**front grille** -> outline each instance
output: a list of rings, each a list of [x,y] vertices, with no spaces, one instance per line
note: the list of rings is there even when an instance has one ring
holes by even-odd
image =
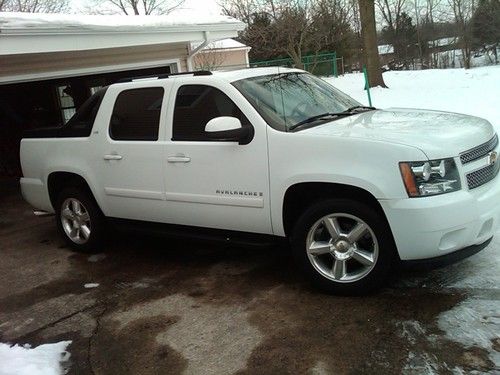
[[[485,184],[495,178],[499,171],[500,167],[500,162],[497,162],[467,174],[466,177],[469,189],[473,189]]]
[[[487,155],[491,151],[495,149],[498,144],[498,137],[495,133],[495,136],[487,142],[464,152],[460,154],[460,159],[462,164],[466,164],[483,157]]]

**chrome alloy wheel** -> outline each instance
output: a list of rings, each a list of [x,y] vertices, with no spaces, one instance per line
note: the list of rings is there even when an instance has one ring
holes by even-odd
[[[63,229],[67,236],[76,244],[83,244],[88,241],[91,233],[91,223],[89,214],[84,205],[78,200],[74,198],[66,198],[63,203],[60,214],[60,217]]]
[[[306,249],[309,260],[316,270],[325,277],[336,282],[347,283],[358,281],[370,273],[377,261],[379,250],[377,239],[372,229],[364,221],[357,217],[346,213],[338,213],[325,216],[316,222],[309,231],[306,240]]]

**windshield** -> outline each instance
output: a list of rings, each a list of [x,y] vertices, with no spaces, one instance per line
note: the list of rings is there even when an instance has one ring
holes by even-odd
[[[289,131],[298,125],[305,123],[311,118],[316,117],[310,124],[315,125],[333,120],[331,117],[321,115],[334,114],[346,111],[350,108],[361,105],[356,101],[319,78],[307,73],[294,72],[292,73],[275,74],[244,79],[232,83],[246,98],[254,107],[269,125],[280,131]]]

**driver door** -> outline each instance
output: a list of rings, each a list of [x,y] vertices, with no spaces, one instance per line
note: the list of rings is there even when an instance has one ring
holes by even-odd
[[[165,190],[167,208],[166,212],[179,224],[270,234],[271,230],[266,128],[252,125],[245,113],[253,110],[234,87],[216,87],[212,82],[204,84],[184,84],[178,81],[172,90],[172,99],[169,116],[171,126],[167,131],[171,138],[166,145]],[[237,117],[243,126],[252,127],[253,137],[249,144],[241,145],[234,141],[215,141],[210,139],[205,131],[206,124],[212,119],[221,116]],[[241,108],[229,97],[226,93],[240,100]]]

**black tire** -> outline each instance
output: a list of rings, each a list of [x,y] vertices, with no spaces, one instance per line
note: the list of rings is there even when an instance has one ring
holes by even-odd
[[[94,253],[99,251],[104,241],[105,229],[106,222],[103,214],[94,199],[86,190],[76,187],[70,187],[63,189],[57,197],[55,210],[56,212],[56,220],[58,229],[68,245],[73,249],[79,252],[88,253]],[[81,203],[84,209],[88,214],[90,221],[90,234],[84,243],[77,243],[69,237],[64,228],[63,219],[61,213],[63,206],[67,199],[75,199]]]
[[[396,247],[389,227],[385,218],[369,205],[348,199],[326,199],[314,203],[304,211],[295,224],[290,239],[294,258],[310,282],[316,287],[327,293],[343,295],[363,295],[382,287],[397,257]],[[328,278],[315,268],[307,253],[307,237],[310,230],[321,218],[335,214],[348,214],[358,218],[368,225],[375,236],[378,244],[378,256],[371,270],[366,270],[367,274],[358,280],[350,282],[340,282]],[[331,258],[333,263],[335,258],[330,254],[323,255]]]

